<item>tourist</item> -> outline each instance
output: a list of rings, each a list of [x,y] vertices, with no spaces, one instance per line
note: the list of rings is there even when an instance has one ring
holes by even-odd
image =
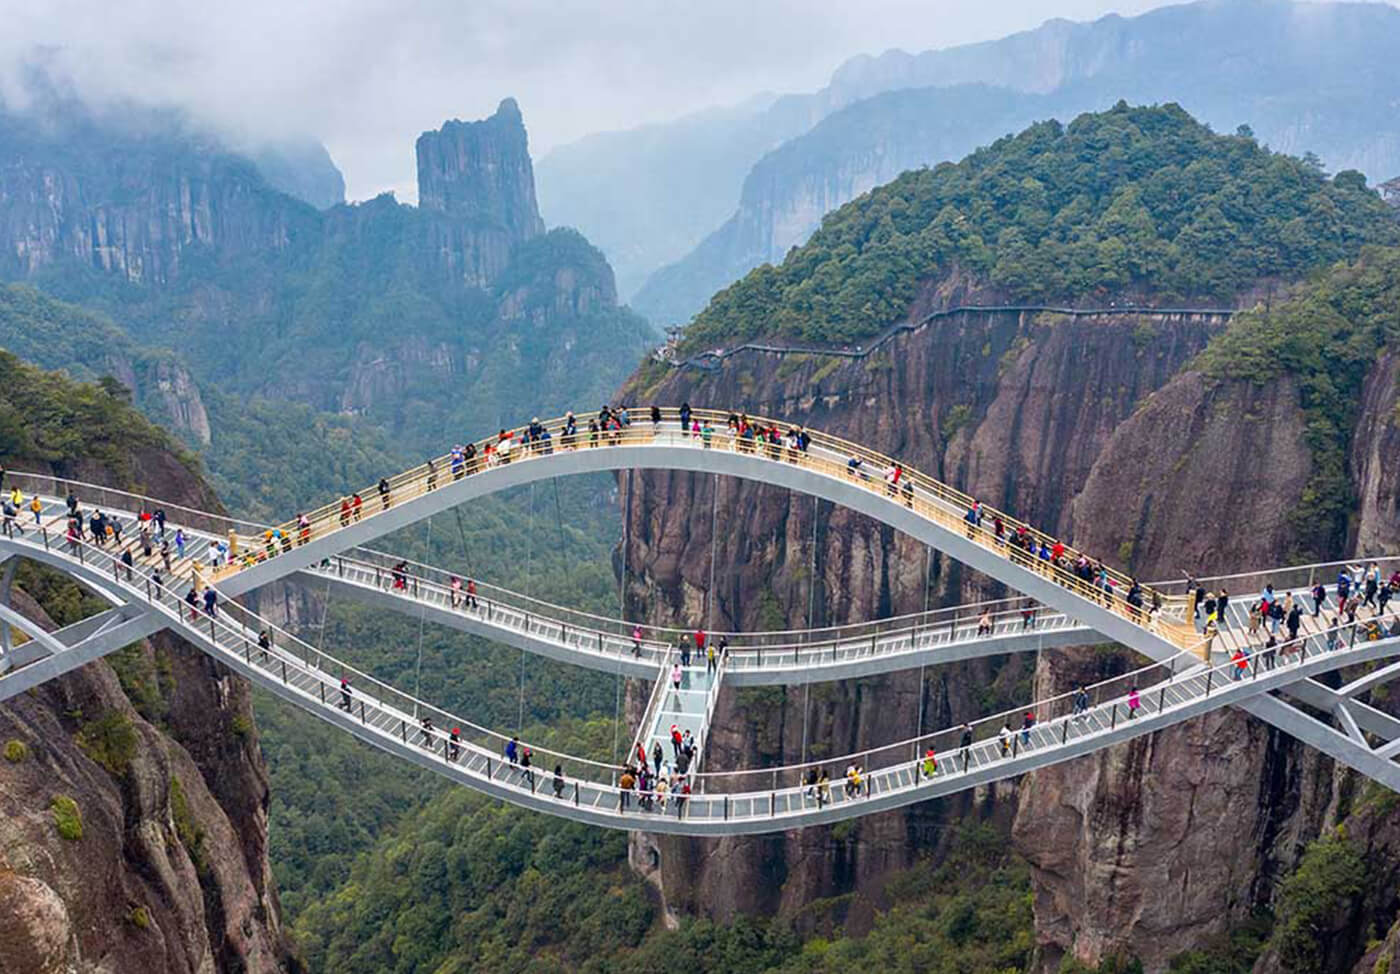
[[[1135,685],[1130,685],[1127,698],[1128,719],[1136,719],[1138,711],[1141,705],[1139,691]]]
[[[562,764],[557,763],[553,773],[553,791],[556,799],[562,799],[565,786],[565,780],[562,768]]]
[[[1080,684],[1073,698],[1073,715],[1075,719],[1081,721],[1087,718],[1087,714],[1090,704],[1090,698],[1084,685]]]

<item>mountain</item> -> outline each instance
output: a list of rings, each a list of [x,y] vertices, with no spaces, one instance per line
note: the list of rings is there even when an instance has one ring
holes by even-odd
[[[131,970],[178,974],[200,971],[296,971],[301,966],[286,938],[268,856],[267,779],[247,686],[182,640],[158,634],[0,705],[0,805],[6,854],[0,874],[0,912],[7,918],[0,942],[0,970],[20,972]],[[37,370],[0,351],[0,448],[7,466],[133,489],[204,509],[218,509],[218,502],[186,452],[108,389]],[[108,606],[57,572],[24,563],[16,575],[15,607],[48,630],[74,622]]]
[[[103,313],[141,347],[175,351],[202,387],[246,400],[294,401],[323,413],[354,414],[386,429],[407,451],[441,447],[444,439],[497,427],[511,418],[596,400],[610,390],[652,338],[646,323],[619,306],[611,270],[599,252],[573,230],[545,231],[537,207],[526,133],[517,104],[508,98],[489,120],[453,122],[418,139],[420,207],[403,206],[388,196],[320,211],[274,188],[255,164],[211,138],[148,117],[98,116],[64,103],[60,111],[0,116],[0,278],[29,283],[56,297]]]
[[[637,293],[632,304],[657,324],[683,322],[702,307],[705,298],[756,265],[778,261],[817,228],[822,214],[907,169],[952,159],[1036,119],[1101,110],[1124,98],[1135,103],[1174,102],[1222,132],[1247,124],[1260,140],[1274,149],[1299,155],[1311,150],[1333,170],[1356,169],[1378,182],[1400,173],[1400,129],[1390,94],[1400,82],[1400,11],[1387,4],[1282,3],[1273,0],[1215,0],[1162,8],[1130,19],[1112,15],[1087,24],[1058,20],[1000,40],[914,55],[899,51],[855,59],[836,71],[830,86],[815,97],[825,119],[755,163],[744,183],[738,208],[684,258],[657,271]],[[988,91],[968,85],[986,85],[1000,90],[991,106]]]
[[[806,133],[791,139],[759,159],[745,178],[737,210],[683,259],[654,271],[635,295],[633,306],[655,323],[687,322],[718,290],[763,263],[778,262],[789,247],[805,241],[826,213],[909,170],[940,160],[959,158],[981,145],[1053,113],[1055,103],[1049,96],[1031,95],[983,85],[962,85],[945,88],[907,89],[886,93],[833,112]]]
[[[1246,135],[1219,136],[1175,105],[1150,108],[1120,104],[1107,112],[1080,116],[1069,124],[1041,122],[954,163],[910,172],[829,214],[816,234],[778,267],[764,265],[718,294],[685,332],[684,349],[695,350],[775,335],[810,342],[845,342],[872,336],[898,321],[917,321],[929,311],[956,304],[973,285],[1004,302],[1104,305],[1148,300],[1170,306],[1232,306],[1262,282],[1296,279],[1312,268],[1354,254],[1363,243],[1395,243],[1400,237],[1394,213],[1354,170],[1329,179],[1306,161],[1271,152]]]
[[[318,209],[325,209],[345,203],[345,184],[343,175],[335,165],[326,147],[317,141],[307,140],[283,140],[257,145],[245,151],[269,185]]]
[[[541,208],[549,224],[578,227],[600,246],[616,270],[621,293],[633,294],[656,267],[681,259],[734,208],[744,175],[753,161],[788,138],[803,132],[816,120],[803,109],[786,101],[759,98],[731,108],[710,110],[671,122],[625,131],[591,135],[575,143],[556,148],[542,158],[537,167]]]
[[[1383,458],[1393,446],[1399,348],[1390,311],[1400,290],[1400,222],[1356,172],[1328,179],[1305,161],[1267,152],[1246,136],[1214,135],[1179,109],[1123,106],[1069,124],[1039,123],[956,164],[908,174],[842,207],[778,268],[760,268],[718,296],[680,338],[683,350],[776,336],[794,350],[746,349],[697,367],[646,362],[625,388],[637,403],[692,401],[776,416],[873,446],[1143,577],[1168,578],[1370,554],[1394,537],[1400,503]],[[673,913],[727,923],[755,913],[821,929],[880,899],[889,873],[952,855],[969,822],[987,826],[1030,864],[1035,949],[1021,970],[1386,971],[1400,944],[1395,798],[1289,738],[1236,713],[1220,712],[1154,736],[987,789],[832,828],[716,841],[640,835],[632,851]],[[796,628],[853,622],[1006,594],[1000,586],[862,516],[760,484],[654,471],[636,478],[627,527],[628,606],[657,624],[688,624],[714,558],[716,628]],[[1126,671],[1132,655],[1102,645],[946,666],[823,687],[740,691],[721,698],[710,743],[712,768],[765,767],[909,737],[923,720],[944,726]],[[998,309],[1012,297],[1090,302],[1103,310],[1081,316]],[[862,337],[935,308],[948,313],[871,347]],[[673,513],[717,505],[721,525],[743,519],[742,537]],[[1180,302],[1209,300],[1251,307],[1230,319],[1180,309]],[[1392,694],[1370,702],[1397,714]]]

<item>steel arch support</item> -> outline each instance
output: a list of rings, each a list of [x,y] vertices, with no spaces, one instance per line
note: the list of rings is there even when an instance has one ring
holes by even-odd
[[[140,640],[165,627],[166,622],[153,612],[118,608],[103,613],[52,634],[46,633],[51,654],[0,677],[0,702],[96,660],[129,644]],[[85,627],[87,633],[70,645],[65,645],[58,637],[76,627]],[[94,630],[90,623],[99,619],[103,622]],[[51,651],[55,642],[59,649]]]
[[[1091,599],[1080,596],[1038,572],[968,538],[964,533],[921,515],[859,481],[849,480],[797,465],[766,459],[757,455],[721,449],[706,450],[690,441],[577,449],[528,458],[478,472],[459,481],[448,480],[433,491],[409,499],[230,575],[215,584],[227,597],[240,595],[346,550],[482,496],[535,481],[566,475],[634,469],[659,469],[740,477],[816,496],[878,520],[1048,606],[1061,610],[1114,640],[1157,660],[1180,652],[1172,642]],[[376,504],[377,498],[366,498],[366,506]]]
[[[1319,721],[1290,704],[1269,695],[1261,695],[1239,702],[1237,706],[1394,791],[1400,792],[1400,765],[1390,759],[1393,755],[1384,755]]]

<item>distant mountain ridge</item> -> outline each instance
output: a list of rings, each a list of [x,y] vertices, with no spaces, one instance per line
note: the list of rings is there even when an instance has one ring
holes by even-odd
[[[236,397],[300,403],[320,412],[362,415],[409,451],[507,424],[517,417],[597,398],[615,386],[652,338],[646,323],[618,306],[613,274],[602,254],[573,230],[546,232],[538,210],[526,131],[518,105],[506,98],[492,117],[476,122],[450,121],[418,139],[420,207],[402,205],[387,195],[360,204],[318,209],[275,188],[252,161],[185,127],[90,114],[77,107],[56,117],[0,113],[0,279],[28,283],[63,300],[103,312],[140,347],[175,351],[199,387]]]
[[[741,122],[785,137],[768,148],[781,160],[753,157],[742,187],[727,183],[725,194],[740,197],[736,208],[697,237],[694,252],[660,270],[633,295],[632,306],[659,325],[684,321],[701,308],[710,295],[759,263],[777,260],[816,229],[821,214],[909,168],[957,159],[993,138],[1053,114],[1065,121],[1083,111],[1102,111],[1123,98],[1135,103],[1177,103],[1223,132],[1246,123],[1269,147],[1294,154],[1314,151],[1331,170],[1359,169],[1374,183],[1400,174],[1400,119],[1392,94],[1400,88],[1400,11],[1386,4],[1322,4],[1248,0],[1208,0],[1162,8],[1131,18],[1112,15],[1082,24],[1061,19],[993,41],[916,54],[899,51],[851,59],[836,70],[828,87],[808,95],[788,96]],[[989,131],[984,98],[972,97],[965,110],[949,99],[954,85],[1001,88],[1007,101],[1024,98],[998,131]],[[605,160],[598,160],[593,207],[623,213],[651,203],[645,192],[629,198],[630,186],[607,184]],[[681,175],[670,186],[672,211],[686,198],[714,210],[704,188]],[[630,226],[631,247],[644,252],[650,239],[640,216]],[[775,124],[774,111],[811,120],[798,131]],[[798,177],[786,182],[771,179],[775,167]],[[592,234],[587,213],[569,222]],[[550,221],[574,216],[545,209]],[[736,157],[750,147],[734,139]],[[616,137],[617,148],[637,148]],[[707,151],[724,155],[718,141]]]

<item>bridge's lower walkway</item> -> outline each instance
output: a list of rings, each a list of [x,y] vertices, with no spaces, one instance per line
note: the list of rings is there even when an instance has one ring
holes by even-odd
[[[671,802],[664,814],[625,808],[613,766],[536,747],[535,766],[527,771],[502,759],[505,738],[383,684],[294,638],[231,602],[213,614],[189,611],[178,587],[152,585],[149,571],[128,572],[109,553],[85,544],[52,546],[31,535],[0,539],[0,550],[54,564],[89,584],[119,592],[129,603],[158,614],[162,623],[230,667],[296,705],[382,749],[472,787],[522,805],[601,825],[693,834],[729,834],[771,831],[827,822],[883,810],[1013,776],[1121,742],[1223,706],[1238,705],[1319,673],[1400,654],[1400,638],[1357,639],[1357,627],[1310,635],[1270,664],[1258,655],[1244,669],[1231,662],[1207,669],[1182,655],[1092,687],[1086,704],[1069,694],[1036,701],[1024,708],[1036,717],[1027,727],[1016,722],[1020,709],[859,754],[828,758],[821,767],[860,767],[850,788],[838,772],[827,789],[804,784],[815,764],[729,773],[697,773],[690,798]],[[1400,765],[1373,755],[1381,781],[1400,789]],[[275,635],[271,648],[259,647],[256,634],[265,630]]]

